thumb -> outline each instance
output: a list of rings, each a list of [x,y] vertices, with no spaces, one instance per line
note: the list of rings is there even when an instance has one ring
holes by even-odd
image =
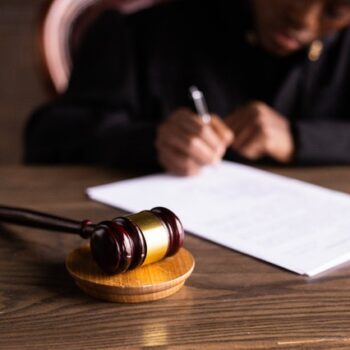
[[[234,141],[234,134],[232,130],[225,124],[221,118],[216,115],[211,115],[211,120],[210,124],[212,128],[226,146],[227,147],[231,145]]]

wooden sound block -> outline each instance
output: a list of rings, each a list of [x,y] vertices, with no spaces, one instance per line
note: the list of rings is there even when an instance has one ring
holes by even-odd
[[[69,254],[66,260],[66,266],[70,274],[75,280],[76,284],[87,294],[96,298],[114,302],[129,303],[135,303],[148,301],[152,301],[164,298],[173,294],[181,288],[194,269],[194,258],[187,250],[182,248],[176,255],[172,256],[153,264],[142,266],[130,271],[121,274],[113,275],[108,275],[101,270],[94,261],[91,254],[89,246],[84,246],[75,250]]]

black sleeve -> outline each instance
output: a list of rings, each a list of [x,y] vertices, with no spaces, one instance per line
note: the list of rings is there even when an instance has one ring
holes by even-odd
[[[300,164],[350,164],[350,122],[342,121],[300,121],[294,124],[293,129],[294,137],[296,145],[295,163]]]
[[[154,146],[155,135],[158,121],[156,113],[145,112],[139,104],[137,85],[137,76],[134,49],[124,17],[115,12],[108,12],[102,16],[88,33],[76,58],[68,89],[62,97],[46,106],[42,107],[33,114],[26,128],[25,143],[25,161],[31,163],[69,163],[73,162],[96,163],[102,163],[110,165],[139,167],[152,167],[157,166],[156,154]]]

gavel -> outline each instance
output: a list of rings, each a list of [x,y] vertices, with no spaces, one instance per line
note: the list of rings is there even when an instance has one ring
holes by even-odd
[[[90,220],[77,221],[27,209],[0,206],[0,222],[8,223],[80,235],[84,239],[90,239],[90,246],[92,255],[95,261],[102,270],[110,274],[122,273],[140,266],[156,262],[166,257],[176,254],[183,245],[184,237],[184,230],[180,220],[171,210],[161,207],[157,207],[130,215],[117,217],[109,221],[104,221],[94,225]]]

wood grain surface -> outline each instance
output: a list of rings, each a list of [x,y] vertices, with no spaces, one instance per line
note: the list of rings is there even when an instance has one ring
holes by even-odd
[[[0,349],[153,349],[312,349],[350,349],[350,264],[346,265],[313,279],[306,278],[187,234],[185,246],[195,257],[197,267],[184,286],[179,292],[168,298],[150,303],[132,304],[114,304],[97,300],[86,295],[78,289],[66,270],[64,264],[67,254],[83,242],[78,237],[0,224]],[[25,206],[77,219],[89,218],[96,221],[112,218],[125,213],[88,200],[83,193],[86,187],[126,178],[130,175],[112,170],[83,167],[37,167],[5,166],[0,168],[0,200],[3,205]],[[275,172],[350,193],[350,167],[285,169],[280,168],[270,169]]]
[[[152,264],[145,265],[126,272],[113,275],[107,274],[101,270],[94,260],[91,253],[89,244],[76,249],[67,256],[66,261],[67,270],[74,279],[79,287],[88,294],[98,299],[114,302],[129,303],[135,303],[153,301],[167,297],[178,291],[184,284],[187,278],[189,278],[194,268],[194,259],[190,252],[183,248],[176,254],[172,256]]]

